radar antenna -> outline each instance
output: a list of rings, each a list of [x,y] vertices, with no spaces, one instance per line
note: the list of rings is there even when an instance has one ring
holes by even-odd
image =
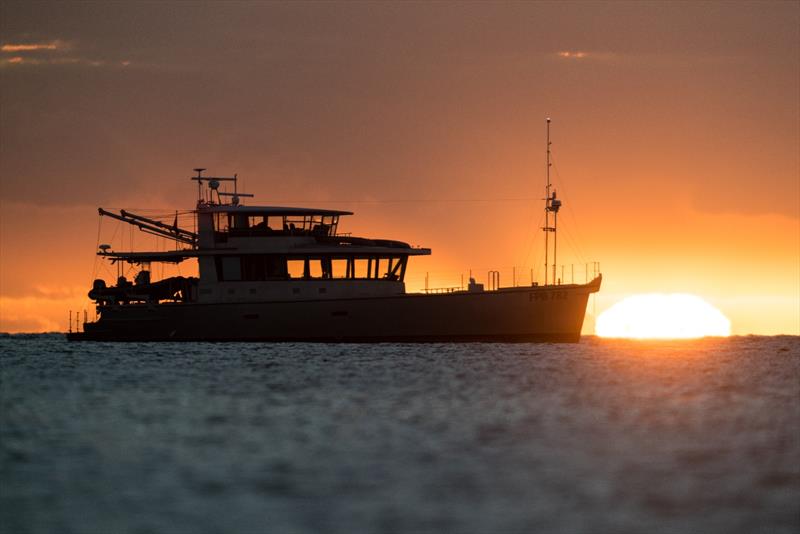
[[[221,197],[231,197],[231,205],[235,206],[239,205],[240,197],[253,197],[253,194],[241,193],[237,190],[238,173],[231,177],[222,177],[202,176],[202,172],[207,169],[201,168],[194,168],[198,175],[189,178],[198,182],[198,205],[203,204],[214,204],[214,192],[217,196],[217,204],[222,205]],[[220,186],[223,181],[233,182],[233,193],[219,191]],[[203,191],[203,182],[208,181],[207,190],[208,198],[204,198]]]

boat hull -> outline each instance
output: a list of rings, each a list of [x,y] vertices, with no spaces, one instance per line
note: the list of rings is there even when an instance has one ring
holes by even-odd
[[[518,287],[482,292],[459,292],[443,294],[409,294],[384,297],[317,300],[233,303],[175,303],[124,305],[100,307],[101,317],[97,322],[84,324],[84,332],[67,334],[71,341],[259,341],[282,342],[575,342],[579,341],[589,294],[599,290],[600,277],[588,284],[576,285]]]

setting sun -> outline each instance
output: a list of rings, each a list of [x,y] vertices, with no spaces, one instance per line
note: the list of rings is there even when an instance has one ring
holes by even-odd
[[[713,306],[697,296],[685,294],[643,294],[625,298],[601,314],[597,319],[596,334],[602,337],[631,338],[641,339],[652,338],[670,339],[681,338],[695,338],[707,336],[729,336],[731,328],[729,319]]]

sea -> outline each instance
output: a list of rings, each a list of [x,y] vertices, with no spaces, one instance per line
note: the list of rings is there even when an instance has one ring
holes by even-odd
[[[68,343],[62,335],[7,335],[0,338],[0,532],[12,534],[37,533],[333,533],[800,533],[800,337],[738,337],[667,341],[611,340],[585,336],[579,344],[430,344]]]

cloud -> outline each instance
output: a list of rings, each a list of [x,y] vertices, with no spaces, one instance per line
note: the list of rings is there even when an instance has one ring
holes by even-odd
[[[84,299],[87,292],[86,288],[82,286],[58,286],[36,285],[34,288],[35,292],[32,296],[37,298],[41,298],[63,300],[77,300]]]
[[[32,313],[24,316],[4,317],[0,321],[0,333],[21,334],[63,332],[69,320],[63,321],[64,325],[50,319],[45,319]]]
[[[20,297],[11,297],[0,295],[0,332],[19,333],[24,332],[28,333],[62,331],[66,330],[68,324],[71,310],[74,319],[76,311],[81,318],[84,310],[87,310],[87,315],[94,315],[93,311],[85,296],[69,296],[65,293],[73,293],[73,290],[66,289],[64,295],[46,296],[32,295]]]
[[[73,65],[94,67],[111,66],[119,66],[126,67],[132,64],[129,60],[109,61],[83,57],[77,55],[65,54],[75,48],[71,43],[57,39],[49,42],[29,43],[6,43],[0,46],[0,52],[7,54],[14,54],[9,57],[0,57],[0,68],[7,67],[53,65]]]
[[[587,57],[587,53],[580,51],[561,51],[557,53],[558,57],[564,58],[581,59]]]
[[[0,66],[36,65],[53,64],[74,64],[80,62],[81,60],[77,58],[56,58],[48,59],[34,58],[19,56],[12,56],[14,57],[0,59]]]
[[[579,50],[563,50],[557,52],[554,54],[556,58],[564,60],[572,60],[576,61],[581,60],[590,60],[607,61],[617,58],[616,54],[605,52],[591,52]]]
[[[0,46],[0,51],[8,53],[33,52],[46,51],[61,51],[71,48],[65,41],[58,40],[41,43],[29,43],[25,44],[19,43],[7,43]]]
[[[0,68],[7,67],[21,66],[62,65],[73,65],[95,67],[100,67],[107,66],[112,67],[116,66],[127,67],[131,65],[131,61],[127,60],[119,61],[105,61],[79,57],[39,58],[33,58],[18,56],[7,58],[0,58]]]

